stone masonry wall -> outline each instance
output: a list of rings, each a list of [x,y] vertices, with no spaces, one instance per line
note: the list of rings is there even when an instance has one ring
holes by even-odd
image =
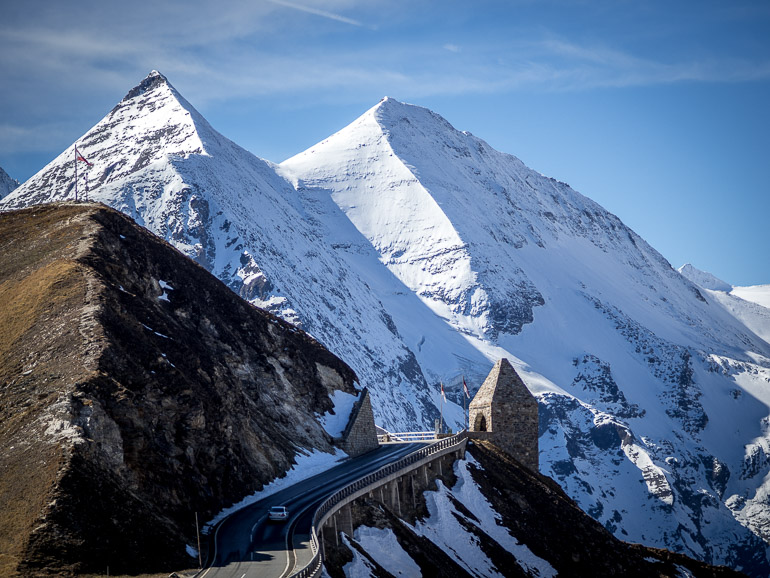
[[[491,433],[483,437],[490,440],[526,466],[535,471],[539,470],[539,456],[538,435],[539,423],[537,402],[507,359],[501,359],[495,365],[470,404],[470,426],[471,438],[476,429],[481,415],[485,418],[486,431]]]
[[[363,389],[351,413],[350,420],[343,434],[342,439],[341,446],[346,453],[353,457],[366,453],[379,447],[370,397],[367,388]]]

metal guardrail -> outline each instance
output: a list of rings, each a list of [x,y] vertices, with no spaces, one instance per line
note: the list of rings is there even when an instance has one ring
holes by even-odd
[[[397,433],[387,432],[383,434],[377,434],[378,443],[399,442],[428,441],[436,439],[436,433],[433,431],[426,431],[424,432],[399,432]]]
[[[343,501],[354,494],[362,494],[379,486],[382,480],[394,474],[402,474],[418,467],[428,458],[433,458],[456,450],[467,442],[468,432],[464,430],[453,436],[448,437],[426,447],[416,451],[361,478],[342,488],[328,498],[316,509],[311,527],[311,545],[314,555],[310,562],[296,573],[291,574],[291,578],[314,578],[320,573],[323,562],[323,554],[318,540],[317,529],[321,524],[343,506]]]

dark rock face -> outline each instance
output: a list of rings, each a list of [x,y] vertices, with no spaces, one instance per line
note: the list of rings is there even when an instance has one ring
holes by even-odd
[[[10,329],[0,341],[0,511],[14,511],[0,523],[0,558],[23,573],[99,571],[109,566],[112,572],[160,571],[190,564],[184,544],[195,544],[194,513],[203,521],[288,470],[298,447],[332,450],[332,441],[313,417],[333,408],[328,394],[335,389],[353,392],[354,372],[301,330],[243,301],[202,268],[121,214],[100,205],[58,204],[0,214],[0,321]]]
[[[646,412],[639,409],[638,405],[629,403],[624,394],[618,387],[613,377],[610,364],[593,355],[587,354],[572,361],[578,372],[572,383],[572,387],[581,387],[590,395],[589,402],[622,418],[630,418],[643,417]]]

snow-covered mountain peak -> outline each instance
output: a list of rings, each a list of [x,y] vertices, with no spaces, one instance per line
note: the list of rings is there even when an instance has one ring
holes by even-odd
[[[649,287],[683,282],[664,258],[612,214],[563,183],[537,173],[512,155],[498,152],[481,139],[458,130],[439,115],[427,109],[386,98],[336,134],[281,164],[282,171],[304,187],[328,191],[336,204],[372,244],[386,267],[440,316],[465,333],[494,338],[501,333],[516,334],[535,317],[535,310],[548,299],[531,275],[540,268],[545,249],[557,249],[561,255],[557,266],[573,286],[581,282],[601,287],[607,276],[603,263],[610,254],[622,254],[635,278],[641,276],[633,271],[644,271],[648,279],[639,279],[627,294],[629,307],[638,307],[641,298],[668,308],[667,302],[651,301]],[[525,257],[534,266],[523,267]]]
[[[717,291],[730,292],[733,288],[733,286],[723,281],[712,274],[694,267],[692,264],[688,263],[683,265],[678,269],[679,273],[697,285],[705,289]]]
[[[94,195],[101,188],[120,181],[130,175],[154,166],[158,169],[170,159],[195,155],[207,155],[211,146],[221,146],[226,139],[214,131],[208,123],[176,90],[161,73],[153,71],[127,94],[102,120],[74,143],[80,153],[90,164],[75,161],[74,147],[69,147],[50,163],[5,199],[4,207],[20,207],[39,202],[73,198],[75,194],[75,178],[77,170],[79,195],[83,196],[87,189]]]
[[[160,86],[165,84],[172,88],[166,77],[156,70],[153,70],[149,75],[142,80],[139,84],[129,91],[123,101],[129,100]]]
[[[19,182],[11,177],[0,167],[0,199],[4,198],[7,195],[14,190],[19,186]]]

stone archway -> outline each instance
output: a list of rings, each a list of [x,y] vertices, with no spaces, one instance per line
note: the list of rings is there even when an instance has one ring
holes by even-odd
[[[487,431],[487,427],[486,418],[483,412],[479,412],[475,417],[473,426],[472,431]]]

